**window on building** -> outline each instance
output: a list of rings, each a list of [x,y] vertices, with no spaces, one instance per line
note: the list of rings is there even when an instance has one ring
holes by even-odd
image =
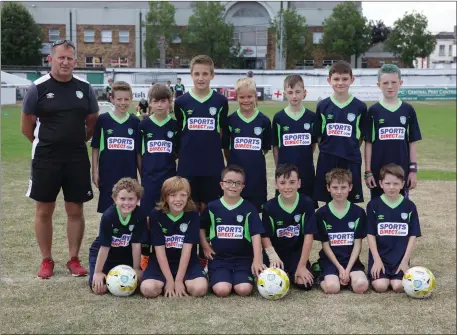
[[[453,46],[451,45],[449,45],[448,52],[448,56],[452,56],[452,52]]]
[[[102,30],[101,33],[101,42],[104,43],[112,43],[112,31],[110,30]]]
[[[305,68],[314,68],[314,60],[304,60],[304,64]]]
[[[101,67],[103,66],[103,62],[102,57],[96,56],[86,56],[85,61],[85,66],[88,67]]]
[[[233,42],[236,43],[240,43],[240,35],[242,35],[238,32],[234,32],[234,34],[232,38]]]
[[[86,29],[85,31],[84,29],[84,42],[89,43],[93,43],[95,40],[95,34],[94,30],[90,29]]]
[[[368,63],[366,59],[362,59],[361,67],[364,68],[368,68]]]
[[[119,33],[119,43],[129,43],[129,31],[127,30],[120,30]]]
[[[445,45],[439,45],[439,56],[445,56]]]
[[[182,58],[181,60],[180,58],[180,67],[183,68],[189,68],[190,64],[190,60],[186,58]]]
[[[323,66],[326,67],[328,66],[329,67],[335,62],[338,60],[323,60]]]
[[[323,37],[323,32],[313,32],[313,44],[319,44],[321,41]]]
[[[266,28],[264,28],[258,27],[256,30],[256,45],[259,46],[267,46],[268,42],[268,32]]]
[[[51,42],[53,42],[60,39],[60,31],[57,29],[50,29],[48,30],[49,40]]]
[[[115,58],[111,58],[111,67],[127,67],[129,66],[128,57],[119,57]]]
[[[232,16],[235,17],[264,17],[263,13],[262,13],[254,8],[241,8]]]

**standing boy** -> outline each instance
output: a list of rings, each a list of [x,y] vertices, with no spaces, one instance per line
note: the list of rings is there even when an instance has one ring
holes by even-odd
[[[416,188],[417,178],[416,142],[422,139],[415,110],[410,104],[402,101],[398,98],[398,93],[402,83],[400,70],[396,65],[386,64],[378,71],[378,87],[382,90],[383,97],[381,101],[368,108],[368,121],[365,128],[365,183],[370,190],[372,199],[381,196],[383,192],[379,184],[380,169],[387,164],[394,163],[402,167],[408,177],[401,194],[408,195],[408,190]]]
[[[326,173],[335,168],[347,169],[351,172],[353,187],[348,197],[349,201],[356,203],[363,202],[361,167],[362,161],[360,147],[363,140],[362,134],[366,120],[367,108],[366,104],[349,94],[349,87],[354,81],[350,64],[343,61],[337,61],[331,67],[329,71],[328,83],[333,87],[334,95],[321,101],[317,104],[315,133],[319,140],[319,153],[316,171],[316,178],[314,190],[314,200],[328,202],[332,200],[326,184]]]
[[[174,98],[176,99],[185,93],[185,88],[183,84],[181,82],[181,78],[177,78],[177,83],[174,88]]]
[[[315,173],[313,158],[313,153],[316,147],[317,138],[313,136],[313,128],[316,121],[316,114],[305,108],[302,104],[305,94],[304,81],[300,75],[288,75],[284,81],[284,92],[289,104],[282,110],[276,113],[273,119],[273,151],[275,166],[277,167],[281,164],[292,164],[298,167],[301,184],[299,192],[311,197],[313,196]]]

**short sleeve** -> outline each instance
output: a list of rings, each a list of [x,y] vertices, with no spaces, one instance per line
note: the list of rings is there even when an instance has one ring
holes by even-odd
[[[318,138],[322,136],[322,126],[323,128],[322,115],[323,115],[321,111],[322,105],[322,101],[317,104],[316,111],[315,122],[313,128],[313,132],[315,137]]]
[[[229,149],[230,147],[231,138],[232,132],[232,127],[230,126],[230,122],[228,119],[227,124],[227,131],[223,132],[222,133],[222,148],[225,149]]]
[[[248,225],[249,223],[249,232],[251,236],[256,236],[254,235],[262,234],[265,232],[261,221],[260,220],[259,215],[256,209],[254,207],[251,211],[248,220],[249,220]]]
[[[408,140],[409,142],[413,142],[418,141],[422,139],[420,130],[418,122],[416,113],[413,107],[411,105],[411,109],[409,121],[409,127]]]
[[[327,242],[329,241],[328,232],[327,232],[325,219],[323,215],[322,211],[318,211],[317,213],[316,211],[316,217],[317,229],[318,231],[316,235],[315,233],[315,239],[320,241],[323,242]]]
[[[314,204],[311,200],[307,200],[306,203],[305,208],[305,212],[302,217],[302,229],[303,235],[309,234],[313,234],[314,235],[318,233],[317,223]]]
[[[374,126],[374,120],[373,109],[374,108],[370,107],[367,112],[367,121],[366,119],[363,135],[364,133],[364,139],[366,142],[373,143],[375,139],[374,132],[375,131]]]
[[[109,220],[109,215],[103,214],[101,218],[99,234],[99,238],[101,246],[107,247],[111,247],[112,239],[112,223],[110,219]]]
[[[100,148],[100,143],[102,128],[102,124],[101,117],[99,116],[96,121],[95,125],[94,132],[91,142],[91,147],[94,148]]]
[[[363,135],[366,128],[367,120],[368,122],[367,113],[367,106],[364,102],[360,102],[362,103],[360,115],[360,121],[358,126],[359,128],[360,136],[363,140],[364,136],[365,135]]]
[[[311,142],[312,144],[317,143],[317,139],[318,139],[316,135],[315,134],[314,127],[316,126],[317,114],[314,112],[312,112],[312,116],[311,129]]]
[[[280,127],[278,114],[275,114],[272,124],[272,143],[273,147],[279,147],[280,143],[280,132],[278,127]]]
[[[178,98],[177,98],[174,103],[174,113],[178,126],[178,133],[179,133],[183,130],[184,126],[183,124],[184,120],[183,115],[184,111],[180,103],[181,99],[182,101],[182,96]]]
[[[210,212],[209,208],[206,208],[201,215],[200,220],[200,229],[203,229],[208,233],[211,221],[210,218]]]
[[[141,154],[142,147],[141,138],[139,130],[139,126],[140,122],[139,118],[133,115],[130,116],[134,119],[134,129],[136,130],[135,141],[135,151],[137,154]]]
[[[165,245],[165,238],[164,233],[163,233],[161,224],[160,224],[156,215],[151,215],[150,218],[150,237],[151,245],[156,246],[160,246]]]
[[[409,214],[409,231],[408,236],[414,236],[419,237],[421,236],[421,232],[418,214],[416,206],[412,204],[410,213]]]
[[[38,100],[38,90],[36,85],[32,83],[27,89],[25,93],[22,106],[22,110],[24,114],[29,115],[35,115],[36,113],[36,107]]]
[[[138,218],[136,223],[132,234],[131,243],[140,243],[144,242],[144,238],[145,232],[147,229],[146,217],[140,215]]]
[[[272,142],[272,127],[271,122],[269,118],[265,116],[264,121],[264,129],[262,135],[262,149],[265,150],[271,150]]]
[[[275,229],[274,228],[274,221],[273,219],[269,214],[268,210],[265,205],[262,210],[262,223],[264,230],[264,234],[263,232],[262,237],[273,237]]]
[[[357,225],[354,232],[354,239],[362,239],[366,237],[366,215],[365,211],[361,208],[360,209],[360,215],[358,219]]]
[[[366,230],[367,234],[375,236],[377,235],[377,220],[375,210],[372,201],[371,201],[367,204],[366,213]]]
[[[221,112],[220,111],[219,124],[220,128],[222,132],[222,134],[228,131],[228,126],[227,121],[229,108],[228,106],[228,102],[227,98],[224,97],[224,101]]]
[[[193,213],[192,218],[188,226],[184,240],[184,243],[195,244],[199,244],[200,240],[199,238],[200,234],[200,218],[197,212]]]
[[[89,85],[89,113],[87,114],[94,114],[99,112],[99,107],[95,92],[92,86]]]

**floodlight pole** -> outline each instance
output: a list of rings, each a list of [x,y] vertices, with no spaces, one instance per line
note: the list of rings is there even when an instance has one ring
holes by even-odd
[[[280,4],[280,34],[279,59],[279,69],[282,70],[283,70],[283,1],[281,1]]]

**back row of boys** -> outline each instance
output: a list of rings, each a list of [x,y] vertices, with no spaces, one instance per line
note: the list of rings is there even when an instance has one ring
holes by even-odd
[[[296,74],[285,78],[284,89],[289,105],[274,116],[273,123],[256,108],[256,87],[251,78],[239,79],[236,85],[237,99],[241,108],[228,117],[228,102],[226,98],[210,89],[210,82],[214,76],[214,64],[208,56],[196,56],[191,63],[191,74],[194,84],[194,88],[176,100],[174,106],[176,121],[168,116],[171,100],[170,90],[165,85],[155,85],[149,90],[148,98],[153,114],[142,122],[127,113],[131,96],[129,84],[117,82],[113,86],[114,112],[100,116],[92,142],[93,152],[93,180],[100,190],[98,211],[103,212],[113,204],[111,193],[113,186],[120,178],[129,176],[136,178],[136,169],[140,171],[144,192],[140,206],[147,212],[151,211],[159,199],[163,182],[177,173],[189,180],[193,198],[199,205],[201,213],[209,202],[220,198],[220,174],[224,166],[222,147],[228,163],[242,166],[245,176],[242,197],[260,210],[267,199],[265,155],[273,144],[273,153],[276,166],[288,163],[297,166],[301,183],[299,192],[318,201],[331,202],[326,173],[335,168],[349,169],[352,181],[348,200],[363,203],[360,146],[364,138],[366,163],[365,181],[374,198],[382,194],[379,183],[381,167],[389,163],[396,163],[405,171],[407,181],[402,191],[407,195],[407,189],[416,187],[415,141],[422,139],[413,106],[399,100],[397,96],[401,81],[399,68],[385,65],[380,71],[378,84],[385,98],[368,110],[364,103],[348,94],[348,89],[354,80],[350,65],[344,62],[336,62],[330,69],[328,81],[334,90],[334,95],[320,102],[315,113],[304,108],[301,103],[305,96],[303,79]],[[320,151],[315,174],[313,158],[316,142]],[[226,204],[221,200],[221,206],[227,209],[236,208],[240,204]],[[279,207],[285,208],[282,203],[284,192],[277,199]],[[209,249],[203,246],[202,250],[206,255]],[[114,168],[121,161],[121,169]],[[233,181],[222,180],[232,185]],[[273,227],[281,222],[272,222]],[[176,158],[179,158],[176,171]]]

